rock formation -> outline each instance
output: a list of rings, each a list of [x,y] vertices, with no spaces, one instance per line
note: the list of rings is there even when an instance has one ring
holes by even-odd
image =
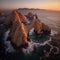
[[[21,13],[23,12],[18,12],[21,22],[26,23],[28,22],[28,19]]]
[[[1,25],[2,23],[7,30],[9,29],[10,30],[9,37],[10,40],[13,45],[15,45],[15,47],[21,47],[22,45],[26,47],[27,44],[28,46],[28,37],[27,30],[22,22],[27,23],[27,19],[26,18],[23,14],[18,12],[14,10],[13,12],[4,19],[1,21]]]
[[[34,32],[38,35],[46,34],[50,34],[51,33],[51,29],[47,26],[49,25],[47,25],[40,21],[42,20],[38,19],[38,16],[35,14],[33,14],[29,12],[27,16],[30,17],[28,18],[34,17],[36,18],[31,20],[33,21],[28,20],[32,23],[28,26],[28,30],[31,30],[29,29],[34,28]]]
[[[33,18],[34,14],[30,12],[26,15],[31,18],[32,16]]]
[[[29,41],[28,42],[29,38],[28,40],[28,34],[30,29],[34,28],[34,32],[38,35],[42,35],[42,33],[46,33],[44,32],[50,33],[50,31],[51,31],[49,27],[40,21],[38,18],[34,20],[32,20],[31,24],[27,25],[29,24],[25,25],[24,23],[28,23],[28,21],[26,17],[21,13],[15,10],[3,20],[2,23],[6,28],[6,29],[10,29],[10,35],[9,33],[10,40],[14,46],[15,45],[17,47],[21,47],[23,44],[23,46],[26,45],[24,46],[28,45]],[[33,14],[29,13],[28,15],[30,18],[34,16]]]
[[[21,21],[19,15],[17,11],[14,11],[12,17],[14,14],[14,17],[12,19],[13,23],[12,21],[12,26],[10,30],[10,35],[11,41],[13,44],[14,45],[17,47],[21,47],[22,45],[26,45],[24,46],[28,45],[28,36],[24,26],[22,22],[21,24]],[[14,18],[14,22],[13,20]]]
[[[26,15],[26,16],[31,23],[34,18],[34,14],[30,12]]]
[[[35,22],[34,26],[34,30],[37,35],[48,34],[52,33],[51,32],[51,29],[46,25],[38,19],[36,19]]]
[[[41,34],[42,26],[42,22],[38,19],[36,19],[34,23],[34,30],[36,34]]]
[[[35,19],[35,21],[34,19],[30,25],[26,25],[26,27],[29,27],[27,29],[28,31],[33,28],[34,28],[34,32],[38,35],[46,34],[50,34],[51,30],[49,27],[42,22],[41,21],[40,19]]]

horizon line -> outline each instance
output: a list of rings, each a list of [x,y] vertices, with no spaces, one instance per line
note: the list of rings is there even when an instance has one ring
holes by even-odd
[[[50,9],[38,8],[29,8],[23,7],[21,8],[21,6],[20,9],[35,9],[40,10],[45,10],[56,11],[60,11],[60,10],[56,10]],[[19,8],[4,8],[0,9],[1,10],[10,10],[19,9]]]

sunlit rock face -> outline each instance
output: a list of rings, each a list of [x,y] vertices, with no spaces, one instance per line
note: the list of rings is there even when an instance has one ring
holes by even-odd
[[[48,26],[43,23],[38,19],[36,19],[34,25],[34,30],[37,35],[45,34],[46,32],[46,34],[50,34],[51,30]]]
[[[40,34],[42,29],[42,22],[38,19],[36,19],[34,23],[34,31],[38,34]]]
[[[52,33],[51,32],[51,30],[48,25],[47,25],[43,23],[42,24],[42,28],[43,32],[47,33],[48,34]]]
[[[23,12],[18,12],[21,22],[26,23],[28,22],[28,19],[21,13]]]
[[[31,23],[26,27],[28,27],[28,31],[33,28],[34,28],[34,31],[36,34],[41,36],[43,34],[50,34],[51,32],[51,30],[48,25],[44,24],[40,19],[39,20],[37,15],[30,12],[27,14],[28,21]],[[34,17],[35,17],[35,18],[34,19]]]
[[[12,16],[14,16],[12,19],[12,25],[10,31],[10,36],[12,44],[16,46],[17,47],[19,47],[23,45],[23,46],[28,45],[28,38],[27,33],[22,22],[21,21],[19,15],[17,11],[14,11]]]
[[[15,45],[16,47],[20,47],[22,44],[24,46],[28,45],[28,34],[27,34],[27,30],[25,29],[25,27],[23,23],[27,23],[27,20],[26,17],[22,13],[19,13],[20,12],[14,11],[6,17],[6,18],[1,21],[2,25],[5,27],[5,29],[7,29],[7,30],[9,29],[10,30],[9,37],[10,37],[10,40],[14,46]],[[22,22],[23,22],[23,23]]]
[[[34,28],[34,32],[39,36],[42,36],[42,34],[46,34],[50,35],[51,31],[51,29],[46,25],[42,22],[41,21],[40,19],[36,19],[34,20],[28,25],[26,25],[28,32],[33,28]]]

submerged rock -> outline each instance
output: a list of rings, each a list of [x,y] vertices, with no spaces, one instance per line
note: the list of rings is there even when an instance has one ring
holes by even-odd
[[[42,22],[38,19],[36,19],[34,23],[34,31],[37,35],[41,33],[42,27]]]
[[[49,34],[51,33],[51,30],[48,25],[47,25],[43,23],[42,24],[42,29],[44,33]]]

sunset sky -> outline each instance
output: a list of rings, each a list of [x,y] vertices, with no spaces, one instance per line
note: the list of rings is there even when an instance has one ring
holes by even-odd
[[[0,0],[0,9],[9,9],[13,8],[11,9],[20,8],[33,8],[46,9],[55,10],[59,10],[60,12],[60,0]]]

